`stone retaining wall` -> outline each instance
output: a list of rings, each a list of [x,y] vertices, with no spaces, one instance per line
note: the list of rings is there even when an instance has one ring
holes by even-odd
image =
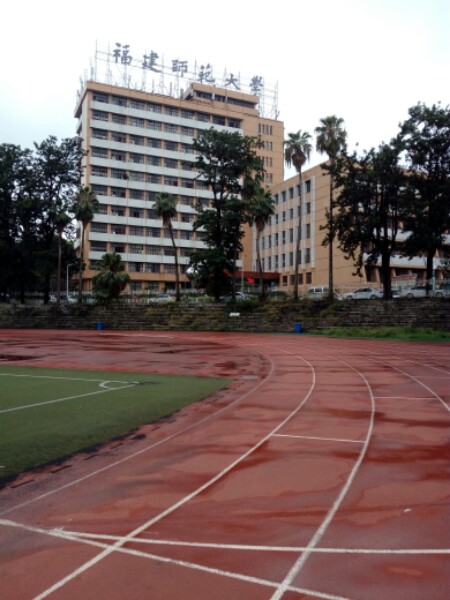
[[[295,332],[300,323],[302,332],[340,326],[367,327],[406,326],[450,330],[450,299],[404,299],[387,301],[377,300],[333,303],[330,307],[326,302],[309,302],[294,304],[287,302],[268,303],[262,307],[246,305],[231,308],[227,305],[178,304],[140,306],[118,305],[109,308],[91,305],[43,306],[0,305],[0,328],[39,329],[96,329],[100,322],[105,330],[123,329],[146,330],[194,330],[272,332]]]

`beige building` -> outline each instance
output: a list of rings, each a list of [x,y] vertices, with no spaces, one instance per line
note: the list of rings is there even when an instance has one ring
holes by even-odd
[[[85,151],[83,185],[89,186],[96,194],[101,207],[85,233],[85,289],[90,289],[96,263],[105,252],[119,252],[131,279],[131,289],[135,291],[152,289],[173,289],[175,285],[174,252],[170,238],[153,208],[156,194],[167,191],[178,200],[178,217],[173,223],[178,250],[182,284],[189,285],[185,274],[192,250],[203,246],[202,233],[193,231],[192,224],[195,217],[195,203],[199,200],[207,204],[212,194],[201,182],[196,180],[195,159],[192,143],[194,138],[211,127],[260,138],[263,144],[258,153],[264,161],[266,186],[283,181],[284,168],[283,153],[284,126],[281,121],[264,117],[259,113],[259,97],[248,93],[197,83],[191,83],[180,98],[101,83],[87,81],[80,95],[75,114],[78,120],[77,134],[82,138]],[[252,235],[245,235],[245,247],[237,267],[249,270],[252,264]]]
[[[329,175],[318,165],[302,171],[303,187],[303,196],[301,210],[301,225],[299,273],[299,294],[303,293],[312,286],[328,286],[329,278],[329,247],[321,245],[326,232],[320,229],[326,224],[326,210],[329,205]],[[299,174],[285,181],[270,187],[275,201],[276,212],[264,230],[262,241],[262,256],[265,271],[274,271],[279,273],[279,290],[292,294],[295,268],[295,252],[298,229],[298,218],[300,201],[299,186]],[[346,259],[344,255],[338,248],[338,240],[335,240],[333,248],[333,279],[336,290],[341,293],[367,284],[382,290],[381,269],[381,258],[374,266],[366,266],[363,270],[361,276],[354,275],[355,268],[352,260]],[[401,243],[405,236],[405,232],[398,233],[399,251],[391,257],[391,270],[392,284],[401,288],[424,280],[426,263],[425,258],[421,256],[411,258],[401,255]],[[436,278],[441,280],[444,276],[442,256],[437,256],[435,260]],[[253,266],[256,270],[256,247],[254,242]],[[447,247],[450,247],[450,236],[446,236]]]

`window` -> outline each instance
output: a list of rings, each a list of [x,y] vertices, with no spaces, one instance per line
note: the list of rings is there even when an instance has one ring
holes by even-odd
[[[305,252],[305,261],[308,265],[311,261],[311,252],[310,248],[307,248]]]
[[[126,233],[126,229],[124,225],[111,224],[111,233],[117,235],[125,235]]]
[[[307,180],[306,182],[305,180],[305,184],[306,192],[309,193],[311,192],[311,180]]]
[[[129,159],[131,163],[132,162],[138,164],[144,164],[144,156],[139,154],[134,154],[130,153]]]
[[[181,186],[185,188],[193,189],[194,187],[194,180],[187,179],[183,178],[182,180],[181,178]]]
[[[312,282],[312,273],[306,273],[306,282],[307,284],[311,284]]]
[[[135,218],[143,218],[144,211],[143,210],[143,209],[134,208],[130,208],[129,211],[130,213],[130,217]]]
[[[161,159],[160,157],[150,156],[148,159],[149,164],[153,166],[160,166],[161,164]]]
[[[307,239],[311,237],[311,226],[312,225],[308,224],[306,226],[306,237]]]
[[[306,203],[306,213],[309,214],[311,213],[311,202],[307,202],[309,203]]]
[[[149,103],[147,106],[147,110],[151,112],[158,113],[162,113],[162,106],[157,104]]]
[[[125,189],[121,188],[111,188],[111,195],[114,197],[124,198],[126,197],[126,193]]]
[[[97,214],[107,214],[108,210],[108,206],[103,204],[100,204],[97,210]],[[94,192],[93,186],[92,189]],[[96,193],[98,193],[97,191]]]
[[[161,182],[161,176],[156,174],[150,174],[149,177],[149,182],[155,184],[160,184]]]
[[[108,175],[108,171],[106,167],[93,166],[92,169],[92,176],[103,177],[107,177]]]
[[[91,251],[98,252],[106,253],[107,249],[107,247],[106,242],[93,241],[91,244]]]
[[[92,113],[92,118],[96,120],[103,121],[107,121],[109,120],[109,116],[107,112],[93,110]]]
[[[147,121],[147,128],[153,130],[160,131],[162,126],[160,122],[154,121]]]
[[[181,127],[181,134],[185,136],[192,137],[194,136],[195,132],[194,128],[188,127]]]
[[[195,113],[191,111],[182,110],[181,113],[181,117],[185,119],[194,119]]]
[[[125,250],[125,246],[122,244],[114,244],[116,245],[112,245],[112,250],[117,253],[123,253]]]
[[[235,119],[228,118],[228,126],[234,128],[240,128],[241,125],[239,120]]]
[[[95,92],[93,95],[93,100],[99,102],[104,103],[108,103],[109,100],[108,95]]]
[[[140,136],[138,136],[130,135],[129,143],[132,144],[140,146],[143,146],[144,144],[144,138]]]
[[[173,116],[178,116],[179,113],[177,108],[166,106],[165,109],[165,114]]]
[[[143,200],[144,198],[144,192],[141,190],[131,190],[130,193],[130,198],[132,199]]]
[[[292,199],[294,198],[294,188],[292,187],[288,189],[289,193],[289,198]]]
[[[127,180],[129,177],[126,171],[124,170],[112,169],[111,172],[111,177],[115,179]]]
[[[178,166],[178,161],[174,159],[165,158],[165,166],[168,168],[172,168],[176,169]]]
[[[150,219],[156,219],[160,218],[156,215],[156,212],[154,208],[151,208],[147,210],[147,218]]]
[[[130,172],[129,178],[131,181],[144,182],[145,180],[145,175],[144,173],[136,172]]]
[[[111,214],[114,216],[125,216],[125,209],[121,208],[113,207],[111,209]]]
[[[114,132],[112,134],[112,141],[120,143],[125,143],[127,142],[127,138],[125,134]]]
[[[126,153],[113,150],[111,152],[111,159],[123,162],[126,160]]]
[[[125,98],[118,96],[112,96],[112,103],[115,105],[122,106],[126,107],[128,103],[126,98]]]
[[[101,148],[93,147],[91,151],[93,157],[100,158],[108,158],[108,150]]]
[[[177,133],[178,131],[178,127],[177,125],[169,124],[165,124],[164,127],[164,131],[168,133]]]
[[[175,142],[170,141],[166,141],[165,144],[165,146],[166,150],[173,151],[177,151],[178,148],[178,144]]]
[[[132,272],[137,272],[135,273],[143,272],[143,263],[131,262],[129,264],[129,271]]]
[[[187,144],[181,144],[181,152],[185,153],[186,154],[193,154],[194,152],[193,147]]]
[[[145,103],[140,101],[134,100],[130,100],[130,107],[136,109],[141,110],[145,110]]]
[[[161,233],[159,228],[148,228],[148,231],[147,236],[150,237],[159,238],[161,237]],[[159,251],[158,252],[159,254]]]
[[[164,181],[165,185],[172,186],[178,186],[178,178],[176,177],[165,176],[164,179]]]
[[[147,140],[147,144],[149,147],[156,148],[161,148],[161,140],[152,138],[148,138]]]
[[[190,240],[191,238],[191,232],[189,231],[180,231],[180,239],[183,240]]]
[[[113,123],[118,124],[125,125],[126,123],[126,117],[123,115],[112,114],[112,119]]]
[[[91,232],[98,233],[107,233],[107,224],[105,223],[92,222],[91,225]]]
[[[197,120],[200,122],[204,122],[208,123],[210,118],[208,114],[202,113],[197,113]]]
[[[144,246],[139,244],[130,244],[129,248],[129,252],[133,254],[143,254],[144,252]]]
[[[92,129],[92,137],[96,139],[107,140],[108,138],[108,132],[106,131],[96,129]]]
[[[137,226],[130,226],[129,229],[129,235],[132,236],[137,236],[142,237],[143,235],[143,227]]]
[[[160,271],[160,264],[152,263],[146,263],[146,272],[155,273],[159,273]],[[152,247],[148,248],[148,254],[158,254],[158,253],[156,248]]]
[[[134,127],[144,128],[145,127],[145,123],[144,119],[135,117],[130,117],[130,125]]]

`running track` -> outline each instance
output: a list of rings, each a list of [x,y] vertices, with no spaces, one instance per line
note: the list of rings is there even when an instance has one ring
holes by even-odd
[[[156,424],[143,427],[140,435],[106,446],[94,455],[79,455],[63,465],[27,475],[0,491],[0,596],[4,599],[104,600],[134,599],[159,600],[446,600],[450,597],[450,514],[449,505],[450,345],[314,338],[302,335],[263,335],[210,333],[2,331],[0,337],[2,363],[227,376],[236,378],[229,388]]]

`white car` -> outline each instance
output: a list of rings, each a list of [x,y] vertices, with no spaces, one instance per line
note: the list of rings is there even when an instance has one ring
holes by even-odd
[[[342,298],[344,300],[371,299],[383,298],[383,292],[379,290],[368,287],[363,288],[359,288],[351,292],[344,294]]]
[[[240,292],[235,292],[235,301],[237,302],[242,301],[248,299],[248,295],[244,293]],[[223,302],[233,302],[233,295],[230,291],[230,293],[220,297],[220,301]]]
[[[171,295],[166,293],[161,293],[151,297],[148,300],[149,303],[159,303],[174,302],[175,300],[174,296]]]
[[[424,285],[416,285],[409,288],[407,288],[403,289],[400,293],[400,297],[411,298],[419,298],[426,297],[426,286]],[[431,295],[431,290],[429,291],[430,295]]]

